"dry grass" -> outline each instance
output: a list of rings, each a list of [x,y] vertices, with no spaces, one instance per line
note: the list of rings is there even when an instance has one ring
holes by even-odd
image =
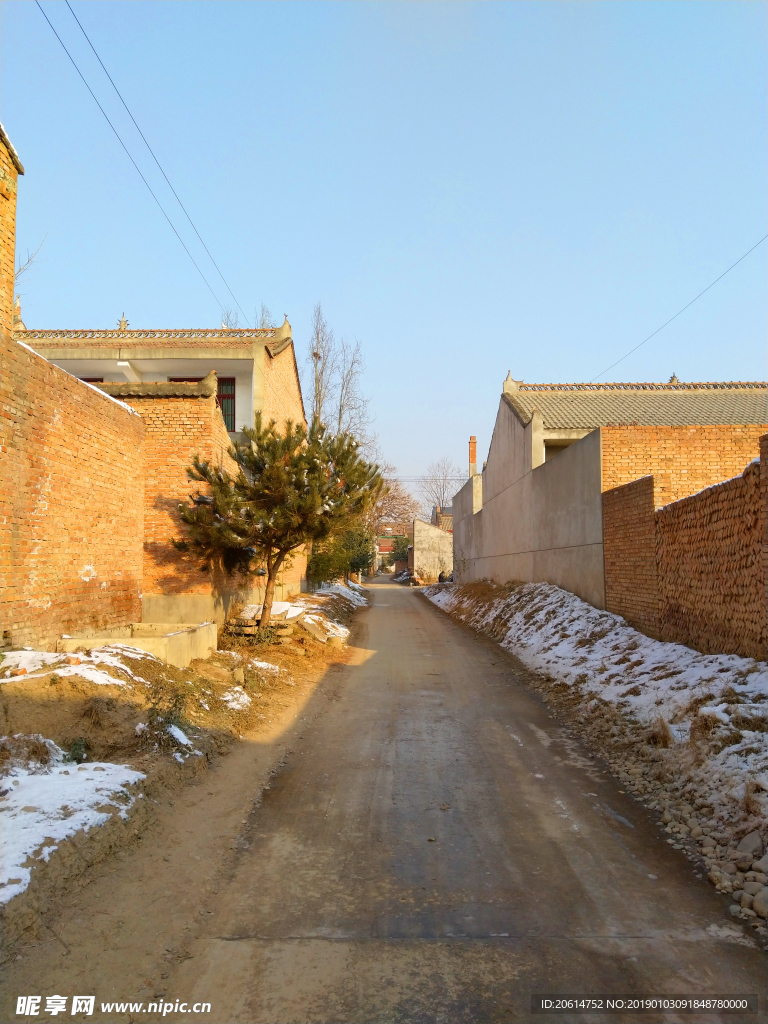
[[[658,716],[650,728],[647,735],[647,742],[652,746],[664,748],[670,748],[673,744],[674,738],[667,722],[662,716]]]
[[[35,735],[0,736],[0,774],[6,775],[14,766],[34,763],[47,766],[52,758],[48,747],[39,736]]]
[[[756,816],[761,816],[763,812],[762,806],[755,797],[758,787],[754,779],[749,777],[745,780],[745,791],[743,801],[743,806],[745,814],[749,817]]]

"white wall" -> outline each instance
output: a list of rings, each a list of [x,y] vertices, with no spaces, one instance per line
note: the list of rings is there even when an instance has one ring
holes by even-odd
[[[451,534],[416,518],[413,524],[413,562],[414,572],[418,575],[420,571],[436,579],[442,571],[448,575],[453,569],[453,539]]]
[[[542,455],[538,454],[540,427],[536,417],[525,427],[502,397],[486,467],[482,475],[482,507],[478,512],[477,483],[471,478],[454,499],[454,575],[459,582],[487,579],[497,582],[551,582],[574,593],[601,609],[605,604],[602,531],[601,446],[599,429],[569,446],[552,459],[533,468],[532,463]]]

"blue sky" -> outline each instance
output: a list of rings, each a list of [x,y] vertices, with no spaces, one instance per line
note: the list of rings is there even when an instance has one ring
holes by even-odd
[[[672,315],[762,237],[766,230],[766,5],[762,3],[289,3],[71,2],[247,314],[263,301],[277,315],[288,314],[301,355],[318,300],[337,334],[361,340],[367,361],[366,383],[384,456],[404,475],[418,474],[434,459],[447,455],[464,467],[468,434],[476,434],[484,458],[505,374],[536,382],[589,381]],[[134,328],[218,326],[220,313],[34,3],[7,0],[2,5],[2,119],[27,169],[20,190],[18,249],[22,256],[46,238],[39,260],[21,281],[24,320],[32,328],[112,327],[124,310]],[[603,380],[744,380],[765,379],[766,243],[683,315]],[[45,9],[219,294],[226,295],[63,2],[45,2]]]

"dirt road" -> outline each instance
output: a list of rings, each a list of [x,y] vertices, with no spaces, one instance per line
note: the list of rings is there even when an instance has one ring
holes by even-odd
[[[69,983],[107,998],[138,998],[141,955],[147,975],[143,996],[211,1002],[216,1022],[528,1021],[532,993],[612,994],[757,993],[761,995],[761,1013],[739,1017],[656,1015],[558,1017],[570,1021],[766,1020],[765,960],[749,938],[726,919],[723,900],[663,841],[649,813],[621,792],[601,762],[590,760],[525,684],[526,669],[494,644],[454,623],[413,590],[380,582],[371,588],[372,606],[359,614],[351,663],[332,672],[282,726],[273,750],[289,751],[260,804],[247,815],[241,809],[263,780],[245,754],[234,755],[207,789],[219,797],[178,798],[175,843],[162,854],[162,835],[155,835],[92,882],[124,901],[132,874],[141,870],[132,906],[121,908],[119,929],[105,933],[103,956],[83,955],[91,896],[80,894],[79,926],[72,910],[60,938],[70,953],[30,950],[12,972],[15,980],[36,977],[38,990]],[[167,894],[162,872],[190,870],[201,858],[212,858],[205,884],[190,873],[184,899],[161,903],[179,934],[158,975],[157,938],[149,934],[150,899]],[[194,820],[216,814],[218,824],[206,841],[195,835]]]

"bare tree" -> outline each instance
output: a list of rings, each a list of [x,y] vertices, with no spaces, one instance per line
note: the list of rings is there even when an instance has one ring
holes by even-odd
[[[321,304],[317,303],[313,311],[312,332],[307,360],[312,372],[312,399],[311,404],[312,418],[327,424],[329,415],[332,415],[332,402],[337,385],[336,378],[338,367],[338,357],[334,334],[324,317]]]
[[[395,476],[395,467],[387,463],[380,465],[380,470],[385,482],[385,489],[372,509],[372,520],[374,529],[378,530],[383,524],[406,526],[420,513],[420,503]]]
[[[262,301],[259,311],[255,312],[254,319],[255,326],[260,329],[265,329],[274,328],[277,326],[274,321],[271,312]]]
[[[369,399],[362,391],[362,374],[364,367],[361,343],[356,340],[353,345],[342,338],[336,349],[336,379],[335,383],[336,433],[351,433],[368,459],[378,455],[376,435],[371,432],[371,418],[369,412]]]
[[[14,274],[14,284],[16,284],[22,276],[36,261],[46,239],[44,238],[35,251],[31,253],[27,250],[27,258],[22,263],[19,256]]]
[[[222,309],[222,320],[221,327],[226,328],[237,329],[239,326],[239,317],[238,312],[230,307],[226,307]]]
[[[446,456],[427,466],[426,474],[418,480],[418,491],[421,498],[424,513],[429,516],[433,506],[444,508],[452,506],[453,497],[465,481],[467,475],[462,475],[461,470]]]

